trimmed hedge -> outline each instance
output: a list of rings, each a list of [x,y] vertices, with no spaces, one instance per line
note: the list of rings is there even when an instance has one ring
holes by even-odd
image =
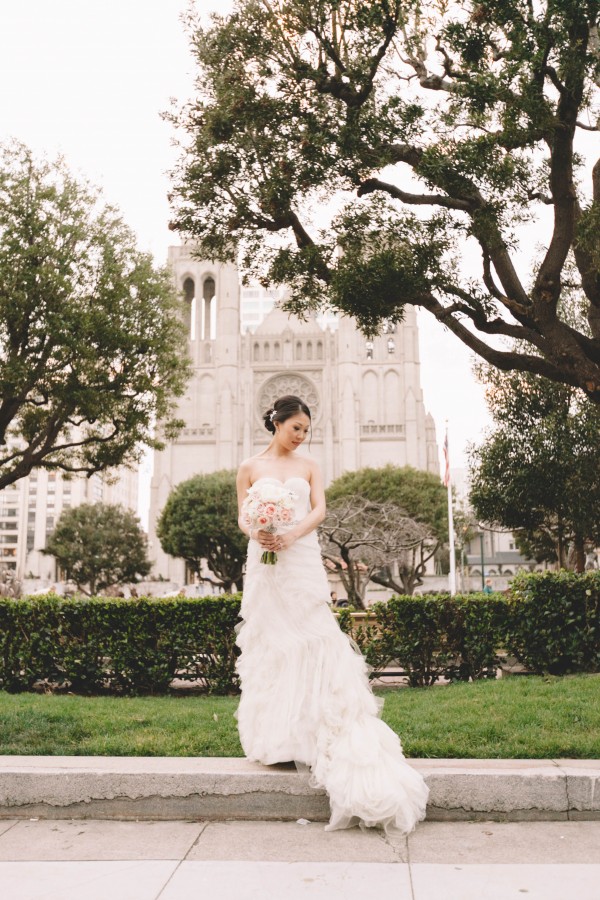
[[[534,673],[563,674],[581,672],[593,673],[600,671],[600,572],[594,571],[578,574],[562,570],[557,573],[545,573],[518,577],[513,581],[508,599],[507,644],[518,659]]]
[[[198,681],[210,692],[223,693],[237,691],[235,632],[240,606],[240,595],[201,598],[71,599],[50,595],[19,600],[0,599],[0,688],[11,691],[29,690],[41,682],[83,693],[130,693],[165,692],[174,678]],[[431,685],[442,677],[454,681],[496,677],[500,649],[517,658],[530,672],[559,674],[600,671],[600,571],[581,575],[565,572],[517,576],[507,594],[396,596],[371,608],[367,614],[354,615],[348,608],[339,611],[339,626],[353,637],[375,674],[389,664],[400,667],[413,687]]]
[[[80,693],[133,693],[164,692],[175,677],[187,680],[199,680],[212,693],[225,693],[236,688],[234,630],[240,607],[240,595],[197,598],[141,598],[133,600],[111,598],[67,599],[50,594],[21,600],[0,599],[0,687],[13,692],[31,689],[35,683],[43,682],[63,686]]]
[[[501,595],[471,594],[452,597],[448,594],[422,596],[394,596],[386,603],[375,604],[365,618],[359,618],[355,623],[349,610],[343,610],[340,616],[340,626],[352,636],[372,667],[374,675],[390,664],[395,665],[405,673],[411,686],[424,686],[433,684],[441,677],[454,681],[495,677],[498,664],[498,649],[503,643],[503,628],[506,610],[506,599]]]

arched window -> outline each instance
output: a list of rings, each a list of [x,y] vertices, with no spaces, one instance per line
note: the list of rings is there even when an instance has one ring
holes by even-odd
[[[306,350],[307,350],[306,356],[307,360],[312,360],[313,354],[313,348],[312,343],[310,340],[307,344]]]
[[[210,276],[204,279],[202,294],[203,299],[202,322],[202,340],[214,339],[215,335],[215,331],[213,323],[212,306],[213,308],[213,299],[215,295],[215,280]]]
[[[263,358],[265,361],[269,361],[270,357],[270,347],[269,343],[265,343],[263,349]]]
[[[296,359],[301,361],[302,357],[302,343],[299,341],[297,341],[296,346]]]
[[[274,360],[279,361],[281,358],[281,350],[280,345],[277,341],[274,345]]]
[[[195,298],[195,284],[193,278],[189,277],[183,281],[184,317],[184,321],[189,337],[193,340],[195,337]]]
[[[317,344],[317,360],[322,360],[323,358],[323,345],[322,341],[318,341]]]
[[[258,342],[254,342],[253,353],[253,359],[255,362],[260,360],[260,347]]]

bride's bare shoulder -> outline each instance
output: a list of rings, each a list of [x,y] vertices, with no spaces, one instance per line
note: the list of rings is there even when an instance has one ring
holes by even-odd
[[[263,454],[261,453],[244,460],[240,465],[238,471],[238,476],[243,477],[250,478],[250,480],[254,480],[252,477],[256,469],[256,464]]]
[[[308,468],[310,476],[308,480],[311,481],[319,479],[320,480],[322,479],[322,475],[320,467],[316,461],[307,459],[306,461]]]

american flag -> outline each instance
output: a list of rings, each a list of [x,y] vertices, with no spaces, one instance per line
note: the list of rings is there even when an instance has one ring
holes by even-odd
[[[444,458],[445,460],[445,470],[444,472],[443,483],[446,488],[450,485],[450,472],[449,451],[448,430],[446,430],[445,439],[443,447]]]

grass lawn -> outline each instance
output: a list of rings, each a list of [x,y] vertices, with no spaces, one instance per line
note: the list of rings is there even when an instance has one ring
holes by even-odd
[[[383,718],[401,736],[407,757],[456,758],[600,758],[600,675],[582,675],[559,678],[514,677],[496,681],[412,689],[383,689],[377,692],[386,697]],[[126,698],[23,694],[15,695],[0,692],[0,754],[155,756],[242,756],[234,715],[239,698],[184,696]]]

